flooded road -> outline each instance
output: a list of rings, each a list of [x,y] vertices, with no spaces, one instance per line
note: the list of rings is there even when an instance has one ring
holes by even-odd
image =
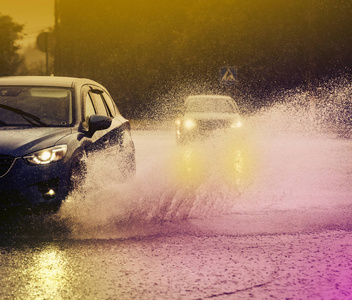
[[[0,264],[0,299],[273,299],[350,299],[352,295],[352,237],[351,200],[352,141],[329,135],[294,130],[285,132],[267,127],[264,117],[258,127],[238,139],[218,137],[213,140],[177,147],[173,130],[133,130],[138,166],[136,178],[126,183],[118,183],[112,175],[118,170],[113,151],[96,158],[89,163],[87,180],[81,190],[74,192],[63,205],[59,213],[53,216],[30,217],[1,227]],[[248,120],[248,127],[258,124],[258,117],[253,124]]]
[[[57,241],[23,241],[1,246],[1,265],[0,298],[5,299],[212,299],[351,299],[351,233],[342,231],[328,231],[318,233],[302,234],[232,236],[228,235],[199,235],[177,234],[152,236],[122,240],[96,239],[79,240],[65,239]]]

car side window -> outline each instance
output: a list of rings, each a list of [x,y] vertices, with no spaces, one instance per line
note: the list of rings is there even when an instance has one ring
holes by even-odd
[[[83,127],[86,129],[88,129],[88,121],[90,116],[96,114],[96,112],[91,98],[89,94],[90,93],[87,93],[84,98],[84,116]]]
[[[117,112],[118,112],[116,106],[113,101],[111,97],[105,92],[103,92],[103,96],[108,107],[110,112],[113,117],[116,116]]]
[[[86,95],[85,104],[85,117],[88,117],[96,113],[93,105],[92,100],[89,94]]]
[[[100,115],[109,116],[109,113],[107,112],[106,105],[103,100],[100,93],[91,92],[87,93],[89,94],[93,101],[94,105],[94,106],[96,109],[96,113]]]

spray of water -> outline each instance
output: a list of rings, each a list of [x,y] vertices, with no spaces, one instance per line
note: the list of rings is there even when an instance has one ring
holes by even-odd
[[[276,96],[276,104],[246,118],[244,129],[236,134],[219,134],[210,139],[181,146],[176,146],[172,129],[164,131],[142,131],[134,132],[137,154],[137,176],[125,182],[119,182],[119,157],[113,148],[92,156],[87,162],[88,173],[84,185],[70,196],[64,204],[60,212],[61,217],[69,222],[74,230],[91,232],[93,227],[97,230],[106,231],[107,227],[130,230],[138,225],[139,235],[142,228],[163,226],[167,222],[176,222],[183,220],[217,218],[227,216],[293,210],[333,209],[349,205],[352,188],[350,177],[352,160],[350,156],[352,145],[351,140],[337,138],[343,132],[344,137],[350,133],[346,119],[346,110],[349,103],[351,86],[344,82],[327,84],[314,94],[298,90],[286,92]]]

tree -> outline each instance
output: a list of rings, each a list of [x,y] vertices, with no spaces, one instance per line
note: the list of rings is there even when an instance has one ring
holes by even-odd
[[[18,24],[14,22],[11,17],[0,14],[0,72],[0,76],[6,76],[15,74],[22,62],[21,56],[16,52],[20,47],[16,44],[16,40],[20,39],[23,28],[23,25]]]

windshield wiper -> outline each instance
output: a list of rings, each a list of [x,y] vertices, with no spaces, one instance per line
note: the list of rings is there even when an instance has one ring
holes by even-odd
[[[47,124],[41,121],[39,117],[36,116],[24,111],[20,109],[9,106],[2,104],[0,104],[0,108],[4,108],[5,109],[16,113],[22,116],[26,121],[35,126],[48,126]],[[7,125],[6,123],[2,122],[1,124],[3,125]],[[31,121],[34,120],[35,122]],[[36,122],[38,123],[35,123]],[[3,123],[5,124],[2,124]]]

